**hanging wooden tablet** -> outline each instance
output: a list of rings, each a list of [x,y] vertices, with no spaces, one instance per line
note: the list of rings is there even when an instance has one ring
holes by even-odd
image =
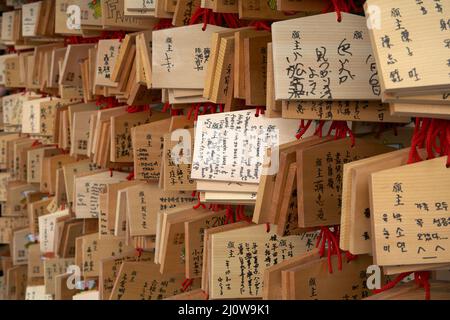
[[[30,232],[29,228],[22,228],[24,229],[15,230],[13,233],[13,237],[11,245],[11,255],[13,259],[13,265],[26,265],[28,262],[28,251],[25,246],[28,241],[27,236]]]
[[[410,149],[408,148],[392,152],[349,163],[344,165],[343,174],[344,180],[348,179],[348,183],[343,182],[343,195],[341,219],[341,227],[340,231],[341,239],[340,243],[346,243],[349,245],[343,249],[349,250],[353,254],[362,254],[366,253],[370,254],[372,251],[372,236],[370,220],[369,181],[369,176],[375,172],[405,165],[408,159]]]
[[[273,48],[271,42],[267,44],[267,53],[266,86],[266,116],[271,117],[281,117],[282,115],[281,109],[282,105],[281,101],[275,101],[274,85],[274,81],[273,58]]]
[[[99,239],[97,233],[92,234],[88,235],[82,237],[83,240],[82,245],[83,250],[82,257],[82,264],[83,262],[82,272],[83,276],[88,277],[94,277],[99,275],[99,264],[100,260],[113,256],[120,255],[124,253],[134,249],[130,246],[126,246],[123,238],[105,239]]]
[[[117,195],[117,204],[116,206],[114,226],[113,232],[114,236],[122,237],[126,237],[128,229],[127,222],[127,188],[118,190]]]
[[[133,150],[134,168],[135,179],[138,180],[153,181],[159,179],[159,173],[162,159],[164,134],[169,133],[170,119],[166,119],[157,121],[145,125],[132,128],[131,133]]]
[[[390,122],[407,123],[411,121],[410,118],[406,117],[394,116],[390,114],[389,105],[381,103],[377,101],[348,101],[344,102],[338,101],[289,101],[287,100],[282,102],[282,114],[283,118],[309,119],[314,120],[332,120],[355,121],[380,122]]]
[[[176,295],[182,292],[182,284],[185,279],[184,273],[178,274],[171,274],[161,275],[158,270],[159,266],[150,262],[123,262],[121,266],[109,300],[160,300],[170,296]],[[195,280],[192,285],[192,289],[198,288],[199,282]]]
[[[265,269],[264,273],[263,300],[282,300],[282,271],[290,269],[300,264],[305,264],[311,261],[319,259],[319,253],[317,249],[313,249],[313,250],[297,256],[285,260],[275,265],[269,267]]]
[[[269,207],[265,208],[268,212],[265,216],[267,220],[264,222],[277,223],[281,206],[283,195],[284,194],[276,190],[284,190],[288,177],[288,173],[290,165],[296,162],[296,151],[302,149],[321,144],[331,140],[331,138],[327,137],[319,139],[315,136],[307,136],[313,134],[313,130],[309,130],[311,131],[306,133],[306,137],[297,141],[290,146],[280,151],[279,165],[279,169],[276,173],[276,176],[272,191],[271,193],[267,194],[270,200],[266,200]],[[270,184],[268,187],[268,192],[270,189]]]
[[[155,9],[155,1],[153,0],[143,0],[145,1],[137,0],[125,0],[124,3],[125,8],[130,11],[143,11],[141,12],[154,11]]]
[[[9,182],[7,186],[6,201],[5,205],[2,209],[2,216],[23,216],[27,215],[27,208],[24,200],[25,196],[28,192],[34,192],[38,190],[37,186],[31,184],[27,184],[20,182],[14,184],[14,183]]]
[[[329,270],[327,258],[318,259],[314,261],[303,263],[298,266],[288,270],[282,271],[282,278],[289,282],[287,294],[284,298],[288,300],[357,300],[368,297],[370,293],[366,286],[366,273],[367,267],[373,263],[371,257],[367,255],[358,256],[358,258],[349,262],[345,262],[345,254],[342,258],[344,262],[341,270],[330,273]],[[332,256],[331,259],[333,270],[337,270],[338,260],[337,256]]]
[[[64,229],[61,237],[61,241],[58,252],[58,256],[64,258],[75,257],[75,238],[82,236],[83,230],[83,222],[81,221],[72,220],[64,222]]]
[[[93,47],[93,44],[80,44],[78,45],[69,45],[67,50],[65,56],[62,67],[62,71],[60,76],[59,83],[61,85],[82,87],[81,76],[81,71],[76,62],[82,59],[88,59],[88,49]]]
[[[46,102],[50,101],[50,98],[44,98],[40,99],[37,99],[24,102],[22,108],[22,132],[25,133],[39,134],[41,130],[40,127],[41,112],[41,108],[40,103],[42,102]]]
[[[408,96],[400,96],[393,94],[384,93],[382,98],[384,102],[390,103],[421,104],[429,104],[446,105],[450,104],[450,94],[448,92],[441,94],[428,94]]]
[[[214,228],[225,224],[226,217],[224,210],[216,212],[212,212],[203,216],[200,216],[184,223],[185,232],[184,230],[185,238],[185,266],[186,278],[192,279],[197,278],[201,278],[202,270],[203,255],[205,250],[204,245],[204,231],[210,228]]]
[[[98,169],[89,159],[84,159],[86,160],[81,160],[76,162],[65,164],[62,167],[64,175],[65,187],[66,192],[69,206],[72,206],[74,199],[74,178],[76,174],[81,173],[90,172],[94,171]]]
[[[56,253],[56,242],[55,235],[56,225],[57,221],[59,221],[63,218],[69,218],[69,210],[65,209],[57,212],[43,215],[38,218],[39,222],[40,247],[42,253],[47,253],[52,254]]]
[[[71,24],[71,28],[69,29],[67,22],[75,18],[75,13],[71,12],[67,13],[67,7],[70,5],[75,5],[80,3],[76,0],[55,0],[55,33],[61,34],[76,35],[81,35],[81,31],[79,27],[74,24]]]
[[[137,256],[135,251],[129,251],[116,256],[107,258],[100,260],[99,275],[99,286],[100,298],[103,300],[108,300],[113,289],[113,287],[119,273],[122,263],[127,262],[149,262],[153,260],[154,256],[152,252],[143,251],[140,257]]]
[[[196,184],[195,180],[191,179],[191,169],[192,151],[194,144],[192,140],[190,147],[186,148],[186,142],[178,140],[172,140],[170,133],[164,136],[164,155],[163,159],[164,171],[163,177],[164,181],[164,191],[183,191],[196,190]],[[193,128],[188,132],[190,132],[192,138],[193,132]],[[178,151],[178,154],[174,153]]]
[[[266,31],[261,31],[253,29],[246,29],[244,30],[239,30],[235,32],[235,38],[234,71],[234,97],[236,98],[245,99],[245,55],[244,44],[246,38],[262,37],[270,35],[270,33]]]
[[[69,163],[76,162],[76,159],[66,154],[56,155],[49,158],[44,158],[43,166],[44,170],[48,170],[48,175],[46,180],[41,180],[41,191],[47,191],[51,194],[55,194],[56,178],[56,170],[62,168],[63,165]]]
[[[164,299],[162,300],[190,300],[195,301],[197,300],[202,301],[207,300],[207,296],[203,290],[199,289],[196,289],[191,291],[183,293],[178,294]]]
[[[6,41],[12,41],[13,39],[13,34],[14,26],[13,28],[14,22],[14,11],[7,11],[9,12],[4,12],[2,15],[2,23],[1,36],[1,40]]]
[[[165,216],[162,227],[159,262],[161,265],[159,270],[162,274],[167,273],[185,273],[185,255],[186,249],[184,239],[185,241],[185,234],[184,223],[194,218],[195,217],[204,216],[210,212],[206,209],[200,208],[196,210],[191,207],[187,209],[184,208],[172,210],[164,212],[164,216]]]
[[[21,155],[22,151],[32,148],[31,147],[33,143],[29,139],[22,141],[15,144],[14,149],[14,158],[13,177],[20,180],[25,181],[27,177],[21,179],[21,175],[23,175],[23,169],[21,166]]]
[[[446,216],[449,190],[446,163],[447,157],[442,157],[379,172],[373,174],[370,186],[371,198],[371,214],[374,256],[374,262],[380,265],[400,265],[439,263],[450,262],[445,251],[448,244],[446,226]],[[439,188],[434,187],[439,181]]]
[[[72,300],[74,295],[79,291],[75,288],[73,289],[69,289],[67,285],[67,281],[72,277],[72,274],[68,273],[64,273],[64,274],[55,275],[55,289],[54,300]]]
[[[101,24],[109,29],[118,30],[138,30],[153,29],[153,27],[157,22],[157,20],[150,17],[133,17],[124,15],[124,0],[104,0],[99,4],[101,13]]]
[[[27,283],[27,268],[25,265],[13,267],[7,270],[6,275],[7,280],[6,281],[6,294],[9,300],[25,300],[25,295]]]
[[[38,234],[39,230],[39,222],[38,218],[51,212],[47,209],[47,208],[53,199],[54,198],[46,198],[48,199],[44,199],[32,202],[27,206],[28,213],[30,232],[33,234]]]
[[[44,270],[45,292],[48,294],[55,294],[55,276],[66,273],[69,266],[74,264],[74,258],[68,258],[66,259],[62,258],[53,258],[49,259],[44,259]]]
[[[211,39],[213,32],[224,30],[226,29],[209,24],[204,32],[201,24],[188,26],[154,31],[153,36],[152,71],[153,87],[158,88],[203,89],[205,85],[206,70],[211,52]]]
[[[252,106],[266,106],[266,100],[267,64],[267,45],[273,38],[269,35],[263,37],[246,38],[244,41],[244,49],[245,63],[244,67],[245,73],[245,96],[246,104]]]
[[[235,112],[200,116],[198,117],[191,177],[194,179],[204,179],[224,181],[245,182],[250,182],[254,183],[259,181],[261,173],[260,169],[265,151],[269,147],[277,140],[279,144],[285,143],[294,140],[298,125],[295,121],[280,119],[267,118],[262,115],[256,117],[253,111],[239,111]],[[250,129],[254,126],[259,126],[259,130],[269,134],[263,139],[256,137],[257,133]],[[221,141],[221,138],[217,138],[217,133],[222,137],[227,137],[226,141],[234,141],[237,143],[231,148],[222,147],[228,144]],[[251,150],[243,151],[248,148],[247,144],[252,144],[258,142],[258,148]],[[236,160],[234,154],[246,154],[241,160]],[[218,164],[217,170],[210,167],[210,163],[214,163]],[[233,161],[238,161],[239,167],[233,166]],[[278,132],[272,130],[272,128],[276,128]],[[222,146],[219,150],[216,146]],[[241,138],[246,136],[245,141]],[[270,132],[267,131],[270,126]],[[210,128],[218,128],[213,130]]]
[[[111,80],[111,74],[113,70],[118,57],[121,43],[118,39],[111,39],[107,40],[99,40],[97,47],[96,72],[94,81],[94,85],[98,85],[114,87],[118,84]]]
[[[130,113],[111,117],[111,153],[110,157],[112,162],[133,162],[132,151],[133,151],[131,133],[132,128],[140,126],[150,122],[151,115],[149,111],[142,111],[144,112]]]
[[[369,33],[376,59],[383,90],[387,93],[395,93],[402,95],[407,93],[412,94],[448,92],[450,87],[448,82],[449,78],[448,71],[448,49],[449,45],[447,33],[448,27],[446,21],[443,17],[443,13],[450,8],[450,4],[439,1],[438,5],[431,3],[427,4],[421,3],[411,3],[406,0],[399,1],[393,6],[385,1],[372,0],[365,3],[365,10],[370,28]],[[425,24],[431,26],[426,29],[421,27]]]
[[[118,201],[118,191],[141,183],[135,180],[127,181],[129,180],[120,182],[108,184],[106,187],[106,191],[107,197],[106,195],[107,204],[106,209],[107,207],[107,215],[106,215],[108,230],[115,234],[115,228],[116,216]]]
[[[40,248],[39,244],[30,244],[28,247],[28,272],[27,276],[29,279],[34,278],[43,278],[44,276],[44,264],[42,258],[41,260],[41,255]]]
[[[297,182],[296,175],[297,169],[297,165],[298,164],[294,163],[289,166],[289,169],[284,190],[277,221],[277,233],[279,236],[298,235],[308,231],[308,229],[300,228],[298,226],[298,211]]]
[[[139,236],[156,235],[156,215],[158,211],[164,211],[186,205],[194,205],[197,199],[189,193],[182,193],[175,191],[171,191],[167,192],[159,189],[157,184],[153,182],[142,185],[135,186],[127,188],[127,218],[129,230],[131,236]]]
[[[342,201],[342,175],[343,165],[346,163],[378,154],[392,151],[392,148],[379,144],[365,141],[361,139],[357,139],[353,148],[349,137],[306,148],[297,152],[297,183],[299,218],[299,227],[312,227],[330,225],[335,225],[340,223],[340,213]]]
[[[210,299],[237,298],[255,298],[262,297],[263,285],[263,275],[265,268],[269,267],[285,260],[313,249],[317,233],[309,233],[304,235],[304,237],[297,236],[279,237],[274,233],[274,225],[271,225],[270,232],[267,232],[266,225],[261,225],[250,226],[246,228],[223,232],[211,235],[211,265],[210,278],[212,282],[211,286],[210,295]],[[244,262],[245,257],[250,257],[250,265]]]
[[[92,114],[97,113],[97,110],[93,110],[91,111],[75,112],[74,115],[72,127],[71,138],[72,139],[70,153],[72,155],[88,155],[87,150],[87,146],[89,138],[90,130],[89,132],[90,122],[90,118]]]
[[[196,9],[196,8],[200,7],[200,0],[178,0],[175,9],[174,14],[172,20],[172,25],[179,27],[185,25],[189,25],[190,20]]]
[[[5,58],[4,65],[5,65],[4,72],[4,84],[6,87],[13,88],[22,87],[24,84],[21,82],[19,77],[20,73],[19,57],[17,55],[10,58],[6,59]]]
[[[172,18],[173,14],[172,13],[167,11],[165,7],[166,0],[155,0],[155,17],[158,18],[162,19],[167,18]]]
[[[343,13],[341,22],[336,21],[336,13],[326,13],[328,14],[317,15],[274,23],[272,27],[275,80],[275,100],[379,100],[381,92],[376,69],[366,25],[366,19],[360,16]],[[319,35],[315,31],[319,24],[328,31]],[[333,33],[333,37],[328,36]]]
[[[98,218],[99,214],[99,205],[98,201],[99,194],[103,192],[108,184],[112,183],[116,183],[121,181],[125,181],[128,174],[123,172],[113,171],[104,171],[97,173],[93,172],[83,176],[76,175],[74,181],[74,210],[77,218]]]
[[[433,118],[446,119],[450,119],[450,115],[448,106],[444,105],[437,105],[431,104],[427,105],[415,104],[392,103],[390,106],[390,113],[396,116],[411,117],[419,116],[422,117]]]
[[[28,219],[25,217],[9,217],[4,216],[0,217],[0,243],[5,244],[10,244],[10,243],[12,239],[12,232],[14,229],[27,227],[28,225]],[[4,267],[3,270],[5,270]]]

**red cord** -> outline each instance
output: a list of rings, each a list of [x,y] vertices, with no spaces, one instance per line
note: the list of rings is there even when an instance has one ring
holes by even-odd
[[[141,257],[144,250],[142,249],[144,248],[138,248],[134,249],[136,250],[136,255],[139,259]]]
[[[430,285],[429,281],[430,273],[429,271],[424,271],[420,272],[414,272],[414,276],[414,281],[415,281],[417,285],[424,288],[425,292],[425,300],[430,300],[431,296],[430,289]],[[398,275],[396,278],[385,285],[382,288],[373,290],[373,293],[376,294],[386,291],[394,287],[400,282],[411,274],[413,273],[413,272],[405,272]]]
[[[226,215],[225,224],[233,223],[235,222],[234,215],[233,211],[230,205],[227,205],[226,210]]]
[[[197,209],[201,207],[204,209],[206,209],[206,208],[205,204],[201,203],[200,198],[200,192],[193,191],[192,196],[192,198],[193,196],[194,198],[197,193],[197,197],[198,201],[197,204],[193,206],[193,209]]]
[[[135,174],[134,176],[134,172],[130,172],[130,174],[125,178],[129,181],[134,180]]]
[[[312,122],[312,120],[308,120],[306,124],[305,126],[305,124],[303,118],[300,122],[299,130],[297,134],[296,133],[296,137],[298,140],[302,138],[305,133],[306,133],[310,126]]]
[[[192,286],[194,279],[191,279],[187,278],[183,281],[182,286],[182,291],[185,292]]]
[[[250,26],[252,26],[256,28],[256,30],[264,30],[270,32],[271,32],[271,26],[267,23],[269,22],[263,21],[254,21],[250,23]]]
[[[161,30],[170,28],[174,27],[171,19],[160,19],[156,25],[154,26],[153,30]]]
[[[263,115],[265,114],[265,107],[256,107],[255,117],[259,117],[260,114]]]

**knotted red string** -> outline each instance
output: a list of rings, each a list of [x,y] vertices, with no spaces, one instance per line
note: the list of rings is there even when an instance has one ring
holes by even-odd
[[[447,155],[447,167],[450,167],[450,120],[420,118],[416,118],[415,124],[408,161],[408,164],[418,162],[423,160],[418,153],[418,149],[425,148],[427,153],[427,159],[434,159],[437,155],[441,157]]]
[[[430,272],[428,271],[423,271],[421,272],[405,272],[400,274],[393,280],[389,282],[385,285],[382,288],[373,290],[373,293],[376,294],[386,291],[394,287],[400,282],[407,277],[412,274],[414,274],[414,280],[416,284],[420,287],[423,287],[425,291],[425,299],[429,301],[431,296],[430,291],[430,286],[429,282]]]
[[[302,119],[300,122],[298,133],[296,134],[296,138],[299,139],[301,139],[305,133],[306,133],[310,126],[312,122],[312,120],[308,120],[305,126],[305,120]]]
[[[170,28],[174,27],[172,23],[172,19],[160,19],[157,24],[153,27],[153,30],[161,30]]]
[[[330,12],[336,12],[337,17],[337,21],[340,22],[342,21],[342,12],[353,13],[359,13],[363,12],[363,7],[365,0],[330,0],[328,1],[328,5],[324,8],[323,12],[325,13]]]
[[[194,279],[191,279],[187,278],[183,281],[182,286],[182,291],[185,292],[192,286]]]
[[[395,136],[398,136],[398,127],[401,125],[397,124],[379,123],[376,124],[377,128],[375,135],[375,136],[378,140],[384,132],[391,130],[393,130]]]
[[[100,109],[107,109],[116,107],[122,105],[116,98],[117,97],[108,97],[99,96],[96,100],[96,105],[100,107]]]
[[[38,146],[43,144],[38,140],[36,140],[38,139],[34,140],[31,146],[32,147]]]
[[[245,206],[243,205],[238,205],[236,208],[236,220],[237,222],[241,221],[245,221],[249,223],[251,223],[251,218],[246,215],[245,212]]]
[[[431,119],[430,125],[429,125],[426,138],[426,143],[427,159],[434,159],[437,155],[441,157],[446,155],[449,156],[450,146],[450,121],[441,119]],[[450,164],[450,157],[447,157],[447,168]]]
[[[227,205],[226,210],[226,215],[225,224],[233,223],[235,222],[234,218],[234,214],[231,205]]]
[[[139,259],[141,257],[144,250],[142,249],[144,248],[138,248],[134,249],[136,250],[136,255]]]
[[[339,243],[337,239],[339,239],[339,230],[338,226],[334,226],[334,231],[332,231],[327,227],[322,227],[319,235],[317,239],[316,248],[320,247],[319,250],[320,257],[323,257],[325,254],[325,249],[327,252],[327,258],[329,273],[333,273],[332,263],[331,259],[332,255],[337,255],[338,259],[338,270],[342,270],[342,260],[341,251],[339,247]]]
[[[351,140],[351,146],[353,147],[355,144],[355,139],[354,135],[352,131],[348,126],[346,121],[333,121],[330,127],[327,135],[330,136],[332,131],[334,130],[335,132],[335,140],[345,138],[348,136],[346,135],[350,136]]]
[[[192,193],[192,197],[195,197],[197,194],[197,197],[198,201],[196,205],[193,206],[193,209],[197,209],[201,207],[204,209],[206,209],[206,208],[205,204],[201,203],[200,198],[200,192],[193,191]]]
[[[127,106],[126,111],[129,113],[135,113],[139,112],[148,111],[150,110],[150,106],[148,105],[141,105],[137,106]]]
[[[190,121],[191,117],[194,121],[197,121],[199,115],[204,115],[208,113],[212,114],[217,112],[217,105],[210,103],[193,103],[191,107],[188,112],[187,117]],[[223,107],[219,106],[220,110],[220,112],[223,112]]]
[[[321,138],[322,136],[323,138],[323,128],[325,124],[325,121],[321,120],[320,120],[314,133],[314,135],[315,135]]]
[[[202,30],[205,31],[208,24],[227,27],[232,28],[239,28],[240,24],[239,20],[236,14],[228,13],[216,13],[211,10],[213,9],[202,8],[199,6],[192,15],[190,20],[189,25],[197,24],[198,23],[203,22]]]
[[[129,181],[134,180],[135,174],[134,176],[134,172],[130,172],[128,176],[125,178]]]
[[[259,117],[260,114],[263,115],[265,114],[265,107],[256,107],[255,117]]]
[[[223,206],[219,204],[210,204],[208,209],[212,211],[217,212],[223,209]]]
[[[268,22],[264,21],[254,21],[250,23],[250,26],[252,26],[256,28],[256,30],[264,30],[270,32],[271,32],[271,27]]]

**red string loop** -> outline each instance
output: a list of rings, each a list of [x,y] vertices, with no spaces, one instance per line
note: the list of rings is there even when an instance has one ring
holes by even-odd
[[[198,201],[196,205],[193,206],[193,209],[197,209],[201,207],[204,209],[206,209],[206,205],[202,203],[201,204],[200,197],[200,192],[193,191],[192,196],[193,197],[197,196]]]
[[[252,26],[256,28],[256,30],[264,30],[270,32],[271,32],[271,26],[267,23],[269,22],[263,21],[254,21],[250,23],[250,26]]]
[[[414,280],[416,284],[420,287],[423,287],[425,291],[425,300],[430,300],[431,296],[430,289],[430,282],[429,284],[430,272],[428,271],[422,271],[420,272],[405,272],[400,274],[393,280],[389,282],[385,285],[382,288],[373,290],[373,293],[376,294],[386,291],[394,287],[400,282],[407,277],[412,274],[414,274]]]
[[[306,133],[310,126],[312,122],[312,120],[308,120],[306,124],[306,126],[304,121],[303,118],[300,122],[298,134],[297,132],[296,137],[298,140],[302,138],[305,133]]]
[[[351,147],[354,147],[355,143],[355,139],[354,135],[352,131],[348,126],[346,121],[333,121],[330,127],[327,135],[330,136],[332,131],[334,130],[335,132],[335,140],[340,139],[348,137],[347,136],[347,135],[350,137],[351,141]]]
[[[183,281],[182,286],[182,291],[184,292],[188,291],[191,287],[193,283],[194,279],[191,279],[187,278]]]
[[[130,172],[128,176],[125,178],[129,181],[134,180],[135,177],[134,172]]]

